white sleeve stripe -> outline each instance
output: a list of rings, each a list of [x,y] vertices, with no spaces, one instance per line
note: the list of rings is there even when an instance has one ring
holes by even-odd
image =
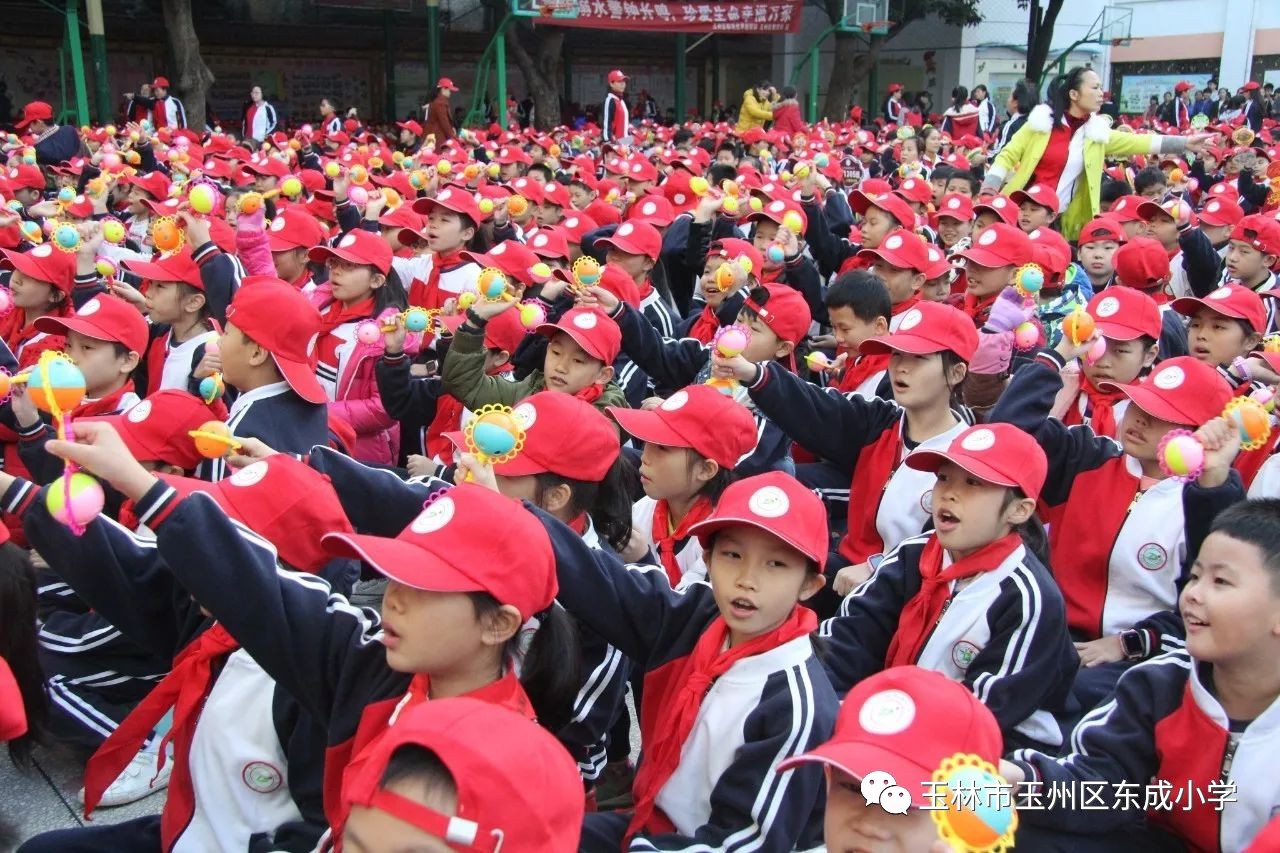
[[[113,733],[118,724],[72,692],[61,680],[59,676],[55,676],[47,682],[48,693],[53,702],[64,709],[67,714],[78,720],[89,729],[108,737]]]
[[[612,681],[623,661],[623,655],[613,646],[609,646],[605,657],[593,671],[581,688],[574,702],[572,723],[579,723],[586,719],[595,706],[602,692]]]
[[[1001,679],[1020,671],[1026,664],[1042,611],[1041,595],[1037,584],[1029,577],[1025,566],[1018,566],[1010,577],[1020,593],[1022,605],[1022,621],[1007,645],[1000,669],[995,673],[982,673],[975,679],[974,688],[976,698],[985,703],[989,701],[991,691]]]

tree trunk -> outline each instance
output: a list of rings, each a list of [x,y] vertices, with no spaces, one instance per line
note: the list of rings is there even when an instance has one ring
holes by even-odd
[[[522,45],[520,37],[521,26],[508,28],[507,41],[516,63],[520,67],[535,106],[535,126],[542,130],[550,130],[561,123],[560,72],[560,59],[564,44],[565,32],[563,28],[546,26],[530,29],[537,45],[532,56]]]
[[[1064,0],[1049,0],[1047,7],[1041,12],[1038,3],[1032,3],[1028,31],[1028,49],[1025,77],[1039,84],[1043,75],[1052,41],[1056,19],[1064,4]]]
[[[191,0],[163,0],[163,15],[175,68],[169,73],[177,93],[181,98],[185,107],[188,125],[198,132],[202,132],[206,123],[206,99],[216,78],[202,59],[199,40],[193,24]]]
[[[863,37],[850,33],[838,32],[834,34],[835,40],[835,55],[825,100],[819,119],[825,117],[837,121],[845,118],[851,105],[859,100],[858,96],[869,77],[871,70],[876,64],[885,41],[884,37],[872,36],[869,47]],[[871,116],[874,117],[874,103]]]

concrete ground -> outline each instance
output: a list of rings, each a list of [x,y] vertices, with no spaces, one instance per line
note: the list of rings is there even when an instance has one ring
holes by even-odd
[[[0,791],[6,792],[0,798],[0,821],[15,829],[18,843],[43,832],[85,825],[76,793],[82,785],[84,760],[66,750],[55,748],[37,748],[30,770],[16,768],[5,755],[0,755]],[[164,793],[160,792],[135,803],[120,807],[96,810],[91,823],[116,823],[159,812],[164,802]]]

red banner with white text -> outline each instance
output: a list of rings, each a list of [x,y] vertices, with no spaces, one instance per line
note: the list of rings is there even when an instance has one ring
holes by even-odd
[[[798,30],[802,16],[802,0],[764,0],[760,2],[729,2],[699,3],[650,0],[578,0],[578,16],[574,18],[538,18],[537,24],[574,27],[681,32],[697,32],[751,34],[770,34],[793,33]]]

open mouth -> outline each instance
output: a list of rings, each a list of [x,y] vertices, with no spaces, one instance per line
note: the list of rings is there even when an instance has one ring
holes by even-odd
[[[953,529],[960,523],[960,519],[948,510],[940,509],[935,512],[935,529],[942,531],[949,531]]]
[[[1185,626],[1188,630],[1193,629],[1199,629],[1208,627],[1210,623],[1199,617],[1187,614],[1184,613],[1183,617]]]
[[[733,615],[739,618],[746,618],[752,616],[758,609],[753,603],[746,599],[738,598],[729,602]]]

